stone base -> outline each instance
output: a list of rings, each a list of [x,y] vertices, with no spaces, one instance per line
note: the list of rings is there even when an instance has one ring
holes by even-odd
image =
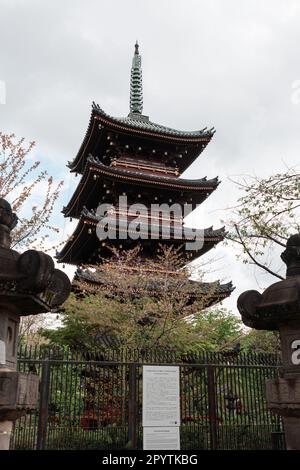
[[[282,415],[291,416],[300,415],[300,378],[279,378],[273,379],[266,380],[266,396],[269,409],[275,412],[278,410],[278,414]]]
[[[276,378],[278,379],[266,380],[266,393],[268,408],[273,412],[283,417],[286,446],[287,450],[300,450],[300,378]]]
[[[298,417],[283,417],[284,429],[285,433],[286,449],[289,450],[300,450],[300,418]]]
[[[10,421],[4,421],[0,422],[0,451],[3,450],[9,450],[10,439],[11,435],[12,427],[13,423]]]
[[[20,373],[16,371],[7,369],[0,369],[0,450],[8,450],[12,426],[14,421],[26,413],[26,410],[35,408],[38,400],[38,394],[39,378],[37,375]]]
[[[10,409],[0,408],[0,422],[7,421],[14,421],[18,419],[26,414],[26,409]]]
[[[39,377],[34,374],[26,374],[15,371],[5,370],[0,370],[0,414],[2,408],[3,410],[28,409],[32,409],[36,407],[38,396]]]

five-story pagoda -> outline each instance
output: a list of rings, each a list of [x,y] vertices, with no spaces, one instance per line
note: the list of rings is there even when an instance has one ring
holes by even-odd
[[[142,72],[138,43],[136,43],[131,72],[130,93],[130,114],[123,118],[115,118],[105,113],[97,104],[93,103],[90,121],[85,137],[77,155],[69,165],[71,172],[82,175],[78,185],[68,204],[63,210],[64,216],[78,219],[77,227],[57,257],[59,262],[80,266],[84,265],[97,266],[103,259],[111,256],[111,247],[130,249],[140,243],[144,257],[154,257],[159,245],[164,244],[181,247],[186,256],[186,261],[191,261],[207,252],[223,239],[225,235],[224,227],[214,231],[212,227],[201,230],[188,230],[184,225],[183,218],[186,214],[185,207],[193,209],[207,198],[218,186],[218,179],[185,179],[180,176],[207,146],[214,134],[214,129],[189,132],[175,130],[152,122],[143,113]],[[213,289],[213,294],[207,304],[212,304],[230,295],[233,285],[216,282]],[[75,277],[94,283],[100,283],[96,272],[78,269]],[[113,221],[115,225],[112,231],[113,236],[108,236],[104,229]],[[203,283],[203,292],[207,291],[213,284]],[[187,249],[188,242],[192,248]]]

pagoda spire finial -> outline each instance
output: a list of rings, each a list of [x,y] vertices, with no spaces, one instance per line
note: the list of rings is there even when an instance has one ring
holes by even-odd
[[[130,87],[130,113],[138,114],[142,114],[143,108],[143,99],[142,80],[141,57],[139,53],[139,45],[137,40],[135,46],[135,51],[134,56],[132,62],[131,74]]]

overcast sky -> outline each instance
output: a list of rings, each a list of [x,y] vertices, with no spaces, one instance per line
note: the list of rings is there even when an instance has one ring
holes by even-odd
[[[57,221],[63,227],[61,238],[70,230],[59,212],[68,201],[78,182],[67,170],[66,163],[74,158],[85,134],[93,99],[108,113],[117,116],[126,116],[129,111],[129,88],[130,70],[135,40],[139,41],[142,58],[144,97],[144,112],[151,120],[177,129],[192,130],[215,126],[217,132],[208,147],[186,173],[186,178],[219,177],[223,183],[192,218],[197,227],[220,226],[225,208],[234,204],[238,194],[229,178],[244,174],[267,175],[298,163],[300,143],[300,104],[295,94],[300,78],[299,48],[300,42],[300,2],[296,0],[185,0],[88,0],[53,0],[49,3],[38,0],[0,0],[0,102],[4,82],[6,89],[6,104],[0,104],[0,129],[38,142],[34,154],[56,178],[65,178],[65,188],[57,207]],[[208,279],[233,280],[237,291],[223,304],[235,310],[236,298],[244,289],[257,287],[257,273],[236,260],[234,250],[219,245],[212,254],[219,259]],[[259,277],[259,287],[265,287],[273,280],[267,277]]]

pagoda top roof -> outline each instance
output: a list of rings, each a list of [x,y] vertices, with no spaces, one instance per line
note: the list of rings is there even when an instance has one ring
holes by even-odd
[[[108,114],[97,104],[93,101],[92,106],[93,111],[98,115],[108,120],[108,123],[122,126],[126,126],[124,130],[128,129],[144,131],[153,134],[168,136],[172,137],[172,136],[180,138],[197,140],[199,138],[211,138],[215,132],[214,128],[209,129],[205,128],[193,131],[186,131],[178,130],[150,121],[148,116],[143,115],[139,113],[132,112],[131,111],[127,117],[114,117]]]
[[[82,143],[77,154],[73,160],[67,164],[71,171],[81,173],[88,155],[100,150],[97,147],[103,138],[106,142],[106,133],[110,131],[127,134],[132,139],[153,139],[161,145],[165,145],[174,147],[179,151],[178,146],[182,147],[185,154],[181,164],[183,171],[195,160],[208,144],[215,132],[214,128],[208,130],[205,128],[201,130],[188,132],[176,130],[150,121],[148,117],[138,113],[131,113],[126,117],[113,117],[102,110],[99,105],[93,102],[91,115],[88,127]]]
[[[205,127],[199,130],[191,131],[187,131],[179,130],[150,121],[148,116],[143,114],[143,99],[142,80],[141,57],[139,53],[139,47],[136,43],[132,64],[130,86],[130,111],[128,116],[120,117],[114,117],[104,111],[99,105],[94,102],[92,104],[92,112],[88,128],[81,146],[74,160],[68,165],[72,171],[78,172],[82,172],[84,163],[86,158],[89,153],[95,153],[95,149],[102,145],[101,151],[105,151],[105,145],[103,141],[106,137],[107,132],[114,132],[120,134],[126,134],[127,138],[138,140],[155,140],[158,145],[170,147],[175,152],[184,147],[185,157],[182,163],[182,172],[186,169],[203,150],[210,141],[215,132],[214,126],[210,130]]]

